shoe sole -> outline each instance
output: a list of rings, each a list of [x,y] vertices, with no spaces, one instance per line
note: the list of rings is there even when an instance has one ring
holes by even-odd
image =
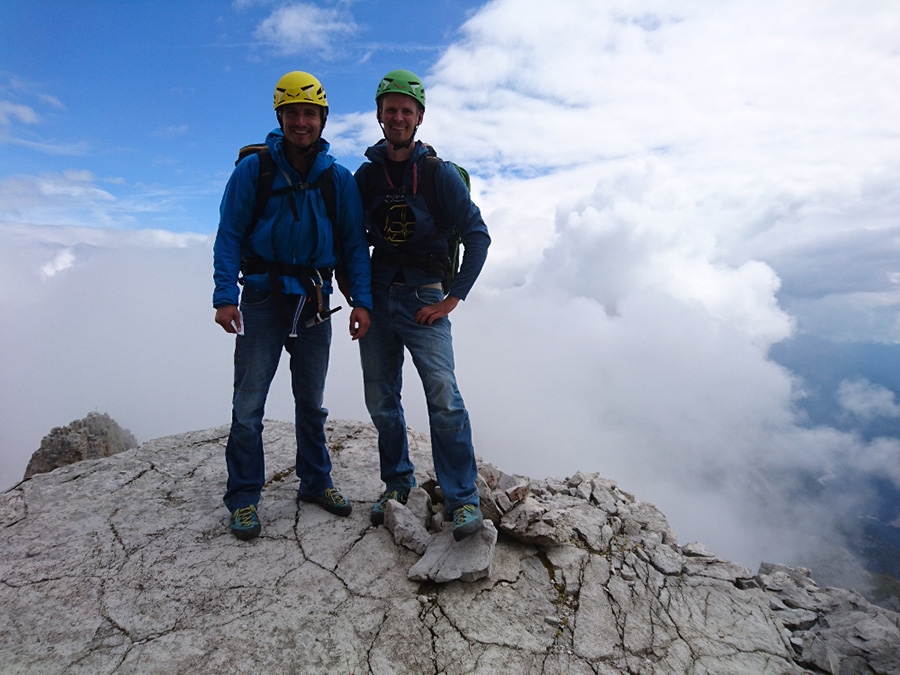
[[[243,541],[247,541],[255,538],[259,536],[262,528],[259,526],[247,529],[239,529],[231,528],[231,531],[234,536]]]
[[[316,496],[312,495],[308,495],[298,494],[298,499],[304,502],[317,504],[325,510],[335,515],[344,517],[350,515],[352,511],[352,506],[348,502],[347,506],[341,507],[335,506],[330,502],[323,500]]]

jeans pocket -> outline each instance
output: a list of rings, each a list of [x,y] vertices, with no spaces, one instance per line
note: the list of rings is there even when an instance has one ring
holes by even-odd
[[[242,289],[241,300],[241,305],[246,307],[259,306],[264,304],[271,298],[271,289],[246,286]]]
[[[420,287],[416,287],[415,292],[416,297],[424,306],[428,306],[436,304],[440,302],[445,298],[442,290],[436,288]]]

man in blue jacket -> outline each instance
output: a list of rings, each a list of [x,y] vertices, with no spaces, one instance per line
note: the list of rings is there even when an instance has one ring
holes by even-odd
[[[300,480],[298,499],[316,503],[342,517],[352,512],[350,503],[332,483],[330,457],[325,443],[323,398],[331,338],[330,303],[332,271],[340,265],[349,277],[350,331],[353,341],[364,337],[370,325],[371,271],[359,193],[351,173],[328,154],[329,145],[321,136],[329,112],[325,90],[313,75],[295,71],[282,76],[274,91],[274,107],[280,127],[268,134],[265,151],[248,155],[238,163],[226,187],[220,208],[220,221],[214,246],[215,320],[227,333],[236,333],[232,426],[226,448],[228,479],[224,501],[231,514],[231,531],[244,541],[258,536],[261,529],[257,508],[265,478],[262,424],[266,397],[283,349],[288,352],[295,405],[296,442],[296,472]],[[275,171],[271,194],[261,213],[257,211],[257,190],[262,165]]]
[[[409,71],[397,70],[386,74],[376,92],[377,116],[385,138],[365,152],[368,159],[356,173],[366,215],[366,227],[373,250],[372,263],[374,307],[371,330],[360,342],[366,405],[379,434],[381,477],[387,488],[370,513],[373,523],[383,523],[386,504],[390,499],[405,503],[415,482],[414,467],[409,458],[406,425],[401,402],[401,373],[405,347],[409,351],[423,384],[427,402],[433,457],[437,478],[445,498],[445,508],[452,516],[456,541],[482,529],[483,521],[476,484],[477,470],[469,417],[454,376],[454,358],[449,315],[466,297],[485,263],[490,236],[478,208],[472,203],[467,186],[453,165],[430,156],[429,148],[414,137],[425,115],[425,91],[418,77]],[[460,270],[445,289],[442,284],[451,278],[448,240],[453,229],[459,232],[465,252]]]

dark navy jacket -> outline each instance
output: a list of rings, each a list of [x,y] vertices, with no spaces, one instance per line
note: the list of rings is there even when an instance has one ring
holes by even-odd
[[[440,162],[435,173],[435,187],[437,201],[451,217],[454,227],[460,232],[464,249],[463,261],[448,294],[464,300],[474,284],[484,264],[491,239],[478,207],[472,201],[468,189],[451,162]],[[362,165],[355,175],[362,196],[365,213],[365,226],[371,242],[376,250],[380,247],[392,247],[382,236],[381,224],[373,222],[372,215],[384,199],[388,186],[385,170],[387,148],[384,141],[368,148],[365,154],[370,161]],[[418,182],[424,174],[422,166],[428,155],[428,149],[421,141],[417,141],[403,178],[407,203],[415,218],[415,230],[407,245],[414,248],[417,243],[424,246],[440,245],[445,252],[448,232],[443,233],[443,241],[436,241],[435,236],[439,231],[418,188]],[[379,261],[377,255],[372,258],[372,286],[387,286],[394,280],[397,270],[395,266]],[[436,276],[416,267],[406,267],[404,272],[407,285],[419,286],[442,281],[441,277]],[[367,172],[374,172],[374,194],[367,194]]]

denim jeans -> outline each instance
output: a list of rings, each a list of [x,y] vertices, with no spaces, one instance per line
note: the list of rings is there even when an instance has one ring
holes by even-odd
[[[446,316],[429,326],[415,324],[415,314],[421,308],[444,299],[440,289],[393,286],[373,288],[374,304],[370,329],[360,343],[366,406],[377,430],[382,480],[388,490],[409,488],[415,485],[414,467],[409,457],[405,418],[401,403],[402,369],[405,348],[409,350],[423,385],[426,397],[434,463],[438,481],[445,496],[445,506],[449,512],[466,503],[479,504],[476,486],[477,469],[468,414],[456,383],[450,321]]]
[[[328,365],[331,336],[331,320],[306,329],[302,324],[316,313],[317,307],[314,298],[305,304],[297,322],[296,337],[288,337],[300,296],[284,295],[280,308],[270,291],[244,287],[240,306],[244,322],[244,335],[236,338],[232,424],[226,448],[228,479],[224,502],[230,511],[259,502],[261,491],[265,481],[265,465],[262,439],[264,408],[270,385],[275,375],[283,348],[289,353],[292,388],[295,402],[296,452],[296,473],[301,482],[300,489],[305,492],[320,492],[332,486],[330,458],[326,447],[324,426],[328,412],[323,406],[324,388]]]

